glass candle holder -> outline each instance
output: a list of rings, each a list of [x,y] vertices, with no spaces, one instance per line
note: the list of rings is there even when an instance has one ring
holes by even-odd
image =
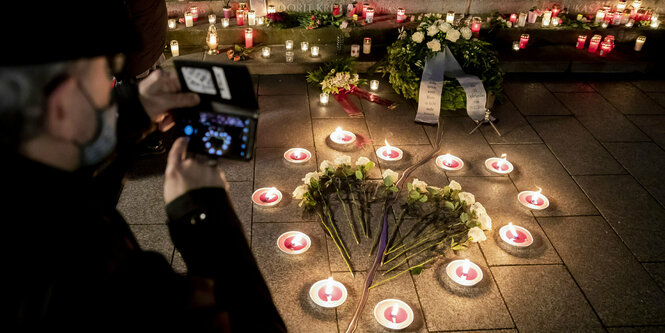
[[[633,18],[632,20],[631,18],[625,25],[625,27],[630,28],[633,26],[634,22]]]
[[[638,36],[635,43],[634,50],[635,51],[640,52],[646,40],[646,36],[642,35],[640,36]]]
[[[587,37],[587,35],[578,35],[576,46],[577,49],[583,49],[585,45]]]
[[[245,47],[248,48],[252,48],[253,46],[253,30],[252,28],[249,28],[245,29]]]
[[[190,7],[189,11],[192,15],[193,21],[197,21],[198,19],[198,7],[194,6],[193,6],[191,7]]]
[[[214,25],[210,25],[206,38],[206,42],[209,48],[208,53],[210,55],[217,54],[218,41],[217,36],[218,38],[216,29]]]
[[[519,48],[521,49],[525,49],[528,43],[529,39],[529,34],[522,34],[520,37],[520,41]]]
[[[225,28],[229,27],[230,23],[230,19],[225,17],[221,19],[222,27]]]
[[[263,25],[264,25],[265,21],[265,17],[261,16],[262,17],[257,17],[256,20],[256,24],[260,26]]]
[[[471,26],[471,30],[476,36],[478,35],[481,28],[482,22],[480,17],[473,17]]]
[[[367,8],[367,9],[365,12],[365,20],[367,24],[369,24],[373,23],[374,13],[374,9],[372,8]]]
[[[370,8],[370,4],[366,2],[364,4],[363,2],[362,9],[362,18],[366,19],[366,13],[369,8]]]
[[[311,57],[319,57],[319,50],[320,52],[319,46],[312,46],[311,49]]]
[[[288,51],[293,50],[294,43],[293,40],[286,40],[285,43],[285,49]]]
[[[527,13],[520,13],[518,19],[518,26],[520,27],[524,27],[526,23],[527,19]]]
[[[327,93],[320,93],[320,104],[325,106],[326,105],[328,104],[329,100],[329,94]]]
[[[552,11],[548,10],[547,10],[543,12],[542,25],[543,26],[549,26],[551,22],[552,18]]]
[[[192,13],[188,12],[187,12],[184,14],[186,27],[193,27],[193,18]]]
[[[301,51],[306,52],[309,48],[309,43],[305,41],[304,41],[302,42],[301,43]]]
[[[248,25],[253,26],[257,25],[256,24],[256,14],[254,10],[250,10],[247,14]]]
[[[267,14],[274,14],[276,13],[276,9],[274,5],[268,5],[267,12]]]
[[[597,50],[601,41],[601,38],[603,38],[599,35],[594,35],[591,39],[589,44],[588,51],[588,52],[593,53],[595,53]]]
[[[340,5],[338,4],[333,4],[332,7],[332,12],[333,16],[337,16],[340,15]]]
[[[292,51],[286,51],[285,56],[286,62],[289,63],[293,63],[294,61],[294,52]]]
[[[513,41],[513,43],[512,47],[513,51],[519,51],[520,49],[520,41]]]
[[[609,24],[607,23],[609,22],[605,21],[601,23],[601,27],[603,28],[607,28]]]
[[[245,13],[243,9],[240,9],[236,11],[236,22],[238,26],[242,26],[245,24],[244,19]]]
[[[216,15],[214,14],[209,14],[208,17],[209,24],[216,24]]]
[[[517,14],[514,13],[510,15],[509,21],[514,24],[516,23],[517,19]]]
[[[365,37],[363,41],[363,54],[370,54],[371,52],[372,39],[369,37]]]
[[[262,50],[262,56],[265,58],[269,58],[270,56],[271,51],[270,47],[263,47]]]
[[[600,46],[600,50],[599,55],[602,57],[607,57],[612,50],[613,46],[611,41],[607,40],[606,40],[602,42]]]
[[[179,47],[178,42],[177,40],[173,40],[170,43],[170,47],[173,58],[179,56]]]
[[[594,21],[595,24],[599,24],[600,23],[604,20],[605,14],[605,13],[604,9],[599,9],[596,14]]]
[[[617,4],[617,10],[621,11],[625,10],[627,5],[626,1],[620,0]]]
[[[454,23],[455,17],[455,12],[453,11],[448,11],[446,17],[446,22],[452,24]]]
[[[168,22],[168,28],[171,29],[175,29],[176,27],[176,23],[177,23],[176,19],[169,19]]]
[[[352,44],[351,47],[351,57],[359,57],[360,51],[360,45],[358,44]]]
[[[377,80],[371,80],[370,83],[370,89],[374,91],[378,90],[379,86],[379,81]]]
[[[398,23],[402,23],[406,21],[406,17],[405,10],[404,8],[398,8],[397,11],[396,22]]]

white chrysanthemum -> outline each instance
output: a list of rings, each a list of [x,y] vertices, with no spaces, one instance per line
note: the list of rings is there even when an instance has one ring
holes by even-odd
[[[424,35],[422,32],[415,32],[411,37],[413,41],[417,43],[421,43],[424,39],[425,36]]]
[[[460,201],[462,201],[466,202],[466,205],[469,206],[473,205],[475,202],[475,197],[473,194],[466,192],[461,192],[460,191],[459,196]]]
[[[314,179],[318,181],[321,178],[319,177],[323,174],[320,172],[310,172],[305,175],[305,178],[302,179],[305,184],[309,185],[311,184],[311,180]]]
[[[359,157],[355,164],[357,166],[363,166],[369,164],[371,161],[366,157]]]
[[[469,40],[472,36],[472,32],[470,28],[466,27],[462,27],[460,30],[461,35],[464,39]]]
[[[460,184],[457,182],[453,180],[450,181],[449,187],[453,190],[457,190],[461,191],[462,188]]]
[[[391,178],[393,182],[396,182],[398,179],[398,173],[390,169],[387,169],[383,172],[382,177],[383,179],[390,178]]]
[[[492,226],[492,221],[490,217],[486,214],[484,214],[479,216],[478,220],[481,224],[483,230],[491,230]]]
[[[329,168],[334,168],[334,164],[330,161],[329,160],[325,160],[321,162],[320,167],[319,166],[320,171],[324,172]]]
[[[471,212],[475,212],[478,217],[482,215],[487,215],[486,210],[481,203],[477,202],[475,202],[472,206],[471,204],[470,210]]]
[[[446,39],[454,43],[455,42],[459,39],[461,34],[460,33],[459,31],[454,29],[450,29],[446,34]]]
[[[427,35],[431,37],[436,35],[439,31],[438,27],[436,25],[432,25],[427,28]]]
[[[413,187],[422,193],[427,193],[427,188],[428,184],[423,181],[421,181],[416,178],[415,177],[412,183]]]
[[[481,229],[477,227],[474,227],[469,230],[468,235],[471,239],[472,242],[478,242],[483,241],[487,239],[482,229]]]
[[[297,187],[292,194],[294,198],[299,200],[303,199],[305,193],[307,193],[309,189],[309,186],[305,184],[304,184]]]
[[[450,30],[452,29],[452,25],[446,22],[443,23],[439,25],[439,30],[442,32],[446,33]]]
[[[340,156],[335,159],[334,162],[335,167],[338,167],[342,165],[351,165],[351,157],[347,155],[342,155],[344,156]]]
[[[436,52],[440,51],[441,49],[441,44],[439,41],[439,40],[434,39],[434,40],[427,42],[427,46],[431,51]]]

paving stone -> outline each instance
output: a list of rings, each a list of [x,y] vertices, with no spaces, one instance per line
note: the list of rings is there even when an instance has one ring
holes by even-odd
[[[117,208],[126,220],[128,224],[165,224],[167,219],[165,208],[164,195],[164,175],[160,174],[127,180],[120,196]]]
[[[252,187],[252,182],[229,182],[229,193],[235,212],[242,224],[247,239],[251,239],[252,209],[253,202],[252,204],[251,196],[253,192]]]
[[[609,101],[621,112],[625,114],[660,114],[665,113],[665,109],[661,107],[632,84],[628,82],[613,81],[611,82],[594,82],[590,83],[593,88]]]
[[[560,259],[544,233],[530,212],[523,209],[521,204],[515,199],[518,193],[514,185],[508,177],[453,177],[452,179],[461,184],[463,190],[474,194],[476,201],[481,203],[485,208],[488,214],[492,219],[492,231],[486,231],[487,240],[479,244],[489,265],[546,264],[554,264],[561,263]],[[499,233],[500,228],[510,222],[525,228],[530,231],[534,238],[534,242],[531,246],[524,248],[518,248],[510,245],[501,240]]]
[[[248,161],[242,160],[222,159],[218,159],[218,165],[221,170],[224,171],[227,181],[231,182],[235,182],[252,181],[254,176],[253,172],[254,168],[254,159]]]
[[[307,89],[306,76],[301,74],[299,75],[264,75],[260,76],[258,94],[261,95],[274,95],[278,96],[289,95],[303,95],[307,93],[306,87]]]
[[[571,175],[608,174],[614,174],[627,173],[624,169],[586,129],[573,117],[562,117],[528,117],[528,120],[543,139],[547,145]]]
[[[312,302],[308,295],[311,285],[320,280],[328,278],[330,274],[327,257],[325,234],[317,223],[254,223],[252,235],[252,250],[273,297],[273,300],[285,323],[289,332],[337,332],[336,314],[335,309],[326,309],[318,306]],[[297,255],[291,255],[281,252],[275,242],[282,233],[293,230],[300,231],[308,235],[312,241],[311,247],[307,252]]]
[[[665,107],[665,93],[659,92],[653,92],[651,93],[647,93],[647,95],[662,107]],[[645,113],[652,113],[650,112],[642,112]]]
[[[665,210],[630,175],[622,176],[581,176],[575,177],[576,181],[616,232],[640,261],[665,260],[665,215]]]
[[[554,156],[545,145],[500,145],[496,151],[506,153],[509,161],[514,165],[515,170],[509,175],[520,191],[536,191],[538,186],[543,189],[543,194],[550,200],[550,206],[543,210],[532,210],[534,216],[596,215],[597,211]],[[517,201],[517,195],[513,198]],[[529,210],[526,206],[523,210]]]
[[[564,266],[554,265],[546,266],[519,266],[495,267],[491,269],[517,327],[520,332],[605,332],[594,312]]]
[[[643,263],[643,265],[647,271],[648,271],[651,276],[658,284],[661,288],[661,289],[665,291],[665,263]]]
[[[387,299],[398,299],[408,304],[414,312],[414,321],[410,326],[399,332],[428,332],[413,281],[407,273],[387,283],[370,290],[366,304],[361,314],[356,332],[395,332],[394,330],[388,329],[379,324],[374,316],[374,307],[381,301]],[[366,276],[366,272],[358,272],[353,279],[348,273],[333,273],[334,279],[343,283],[347,289],[349,297],[345,303],[337,308],[338,320],[338,325],[341,332],[346,330],[352,318],[359,300],[361,296]],[[379,273],[376,279],[380,277]]]
[[[169,263],[173,255],[174,246],[171,240],[168,228],[166,224],[160,225],[130,225],[130,228],[142,249],[148,251],[154,251],[163,255]]]
[[[259,104],[261,109],[257,131],[257,147],[286,147],[309,146],[313,146],[311,121],[309,114],[307,96],[263,96],[259,97]]]
[[[413,277],[429,330],[436,331],[494,329],[501,328],[513,328],[514,324],[502,299],[495,283],[478,247],[474,244],[466,252],[460,252],[459,256],[447,255],[448,260],[442,258],[419,274]],[[457,285],[449,279],[445,271],[447,264],[452,260],[467,258],[481,267],[484,277],[480,283],[472,287],[464,287]]]
[[[391,145],[408,144],[429,144],[429,141],[423,130],[423,126],[414,122],[416,113],[415,109],[400,96],[393,94],[379,94],[380,96],[400,104],[396,108],[391,110],[375,103],[370,102],[366,100],[361,101],[365,115],[366,121],[372,138],[376,144],[383,143],[386,139]]]
[[[661,185],[665,184],[665,176],[662,172],[665,168],[665,151],[653,143],[607,143],[606,147],[615,158],[662,204],[665,204],[665,188]]]
[[[663,148],[665,148],[665,116],[627,116],[635,125],[645,133],[657,144]]]
[[[556,93],[557,98],[569,108],[580,122],[601,142],[632,141],[645,141],[649,139],[637,128],[631,123],[604,98],[597,93]]]
[[[609,333],[660,333],[664,331],[665,331],[665,326],[649,326],[647,327],[621,327],[609,328],[607,329]]]
[[[310,221],[316,220],[313,216],[303,215],[301,207],[298,207],[299,201],[292,198],[292,193],[296,187],[302,184],[302,178],[309,172],[315,171],[317,163],[314,155],[308,162],[301,164],[293,164],[288,162],[282,157],[287,148],[258,148],[256,151],[256,164],[255,173],[254,190],[264,187],[275,187],[282,192],[283,197],[280,203],[275,206],[269,207],[263,207],[253,204],[253,222],[290,222],[307,220]],[[302,147],[314,153],[314,148],[305,146]]]
[[[517,333],[518,331],[514,329],[502,329],[498,330],[473,330],[469,331],[465,330],[466,331],[440,331],[441,333],[445,332],[446,333]]]
[[[654,324],[665,324],[665,304],[662,300],[665,294],[651,278],[601,217],[561,217],[559,218],[539,218],[540,223],[578,284],[605,325],[616,326]]]
[[[448,117],[444,119],[443,136],[441,142],[440,155],[449,153],[460,158],[464,161],[464,166],[461,170],[444,172],[450,177],[461,176],[496,176],[496,174],[488,170],[484,165],[486,159],[496,155],[481,133],[477,131],[472,134],[467,134],[475,127],[475,123],[468,117]],[[436,142],[436,127],[427,126],[425,129],[432,142]]]
[[[492,113],[499,121],[495,123],[501,135],[500,137],[490,125],[483,125],[480,129],[487,141],[491,144],[498,144],[509,143],[514,144],[537,143],[543,142],[525,119],[516,108],[513,103],[506,99],[502,104],[498,105],[494,108]]]
[[[595,92],[595,90],[588,84],[584,82],[575,81],[557,80],[548,81],[543,81],[544,86],[551,92]]]
[[[504,82],[504,90],[506,94],[523,115],[567,115],[571,113],[556,99],[552,93],[548,91],[542,83],[536,82]]]
[[[661,80],[637,80],[631,82],[640,89],[645,92],[665,92],[665,81]]]
[[[329,102],[325,106],[320,104],[320,96],[321,90],[318,88],[308,84],[308,94],[310,110],[312,118],[347,118],[349,117],[342,106],[338,103],[332,95],[329,95]],[[362,112],[362,104],[357,96],[349,96],[348,99],[353,104]]]

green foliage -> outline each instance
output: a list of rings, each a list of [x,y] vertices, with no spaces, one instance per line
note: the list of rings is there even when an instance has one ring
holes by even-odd
[[[338,73],[343,72],[348,72],[352,74],[358,73],[355,68],[355,63],[354,58],[350,57],[338,57],[334,59],[325,63],[320,67],[316,70],[308,72],[307,78],[307,82],[311,84],[311,85],[320,86],[321,83],[329,73],[333,70]]]

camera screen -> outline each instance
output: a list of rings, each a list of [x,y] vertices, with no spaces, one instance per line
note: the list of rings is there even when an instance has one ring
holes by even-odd
[[[219,157],[225,157],[248,158],[250,153],[249,148],[252,146],[250,141],[253,133],[250,133],[251,126],[251,120],[247,118],[225,114],[209,112],[200,112],[197,117],[182,122],[180,127],[181,133],[190,138],[189,146],[189,150],[198,153]]]

